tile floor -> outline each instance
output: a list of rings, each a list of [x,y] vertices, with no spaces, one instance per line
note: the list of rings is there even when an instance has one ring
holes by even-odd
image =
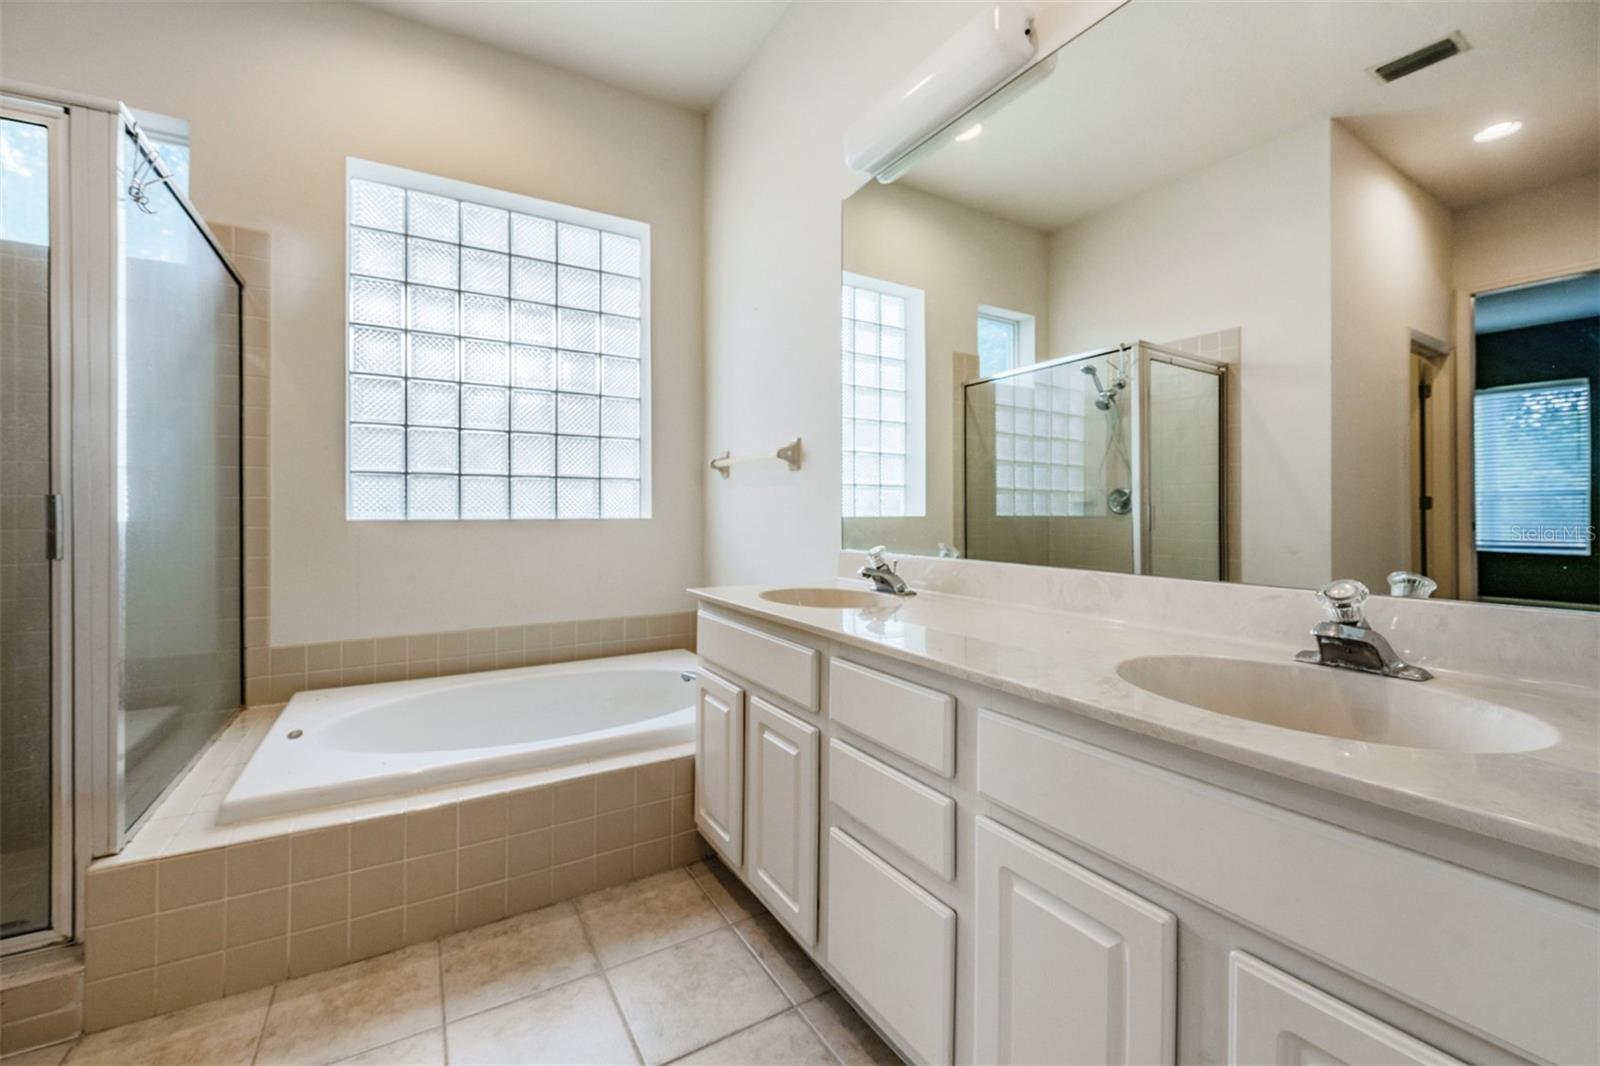
[[[487,1064],[538,1063],[855,1064],[900,1062],[740,883],[714,861],[674,870],[383,956],[84,1037],[75,1043],[7,1058],[3,1066],[239,1064]]]

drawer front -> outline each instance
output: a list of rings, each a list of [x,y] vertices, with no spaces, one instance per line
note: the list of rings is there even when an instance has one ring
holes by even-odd
[[[979,793],[1125,865],[1432,1011],[1533,1057],[1558,1062],[1600,1062],[1600,1031],[1593,1025],[1593,1004],[1600,1001],[1600,913],[1157,768],[985,709],[978,716],[977,756]],[[1282,891],[1286,878],[1295,881],[1295,892]]]
[[[949,695],[835,658],[829,664],[829,716],[854,732],[947,778],[955,776],[955,700]]]
[[[1229,997],[1228,1061],[1231,1066],[1295,1066],[1308,1062],[1381,1063],[1402,1066],[1462,1066],[1456,1059],[1319,990],[1241,951],[1231,951],[1229,958]]]
[[[956,913],[913,883],[856,840],[835,827],[829,831],[828,860],[827,957],[849,989],[918,1061],[949,1064],[953,1053]]]
[[[818,653],[812,649],[770,635],[726,618],[702,612],[698,615],[697,650],[700,657],[760,686],[806,710],[814,712],[818,709]]]
[[[836,739],[829,741],[829,799],[842,810],[876,832],[932,872],[949,881],[955,874],[955,801],[844,742]]]

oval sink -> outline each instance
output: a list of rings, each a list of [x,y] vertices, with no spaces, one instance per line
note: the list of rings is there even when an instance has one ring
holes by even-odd
[[[1412,682],[1287,661],[1281,664],[1206,656],[1152,656],[1123,661],[1116,670],[1124,680],[1152,694],[1220,714],[1280,728],[1382,745],[1471,753],[1507,753],[1537,750],[1554,744],[1560,737],[1555,728],[1521,711],[1454,692],[1431,682]]]
[[[771,602],[792,606],[832,609],[865,609],[895,604],[897,600],[893,596],[867,591],[836,588],[819,587],[815,588],[780,588],[761,592],[760,597]]]

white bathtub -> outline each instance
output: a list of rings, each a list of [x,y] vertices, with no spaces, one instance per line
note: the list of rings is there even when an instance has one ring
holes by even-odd
[[[219,824],[403,794],[471,780],[575,764],[690,742],[694,735],[693,686],[680,676],[696,664],[691,652],[671,651],[624,657],[296,694],[281,714],[221,803]]]

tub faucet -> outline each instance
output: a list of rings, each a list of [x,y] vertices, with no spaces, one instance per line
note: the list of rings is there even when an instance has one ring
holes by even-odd
[[[877,591],[904,597],[916,594],[897,573],[897,564],[888,561],[885,555],[886,546],[880,545],[867,550],[868,565],[860,569],[859,575],[872,581]]]
[[[1383,635],[1371,628],[1364,616],[1363,605],[1369,595],[1368,587],[1354,579],[1340,579],[1326,585],[1317,592],[1317,598],[1329,617],[1312,628],[1311,633],[1318,645],[1315,649],[1298,652],[1295,658],[1301,662],[1354,670],[1413,681],[1429,681],[1433,675],[1423,668],[1405,663]]]

